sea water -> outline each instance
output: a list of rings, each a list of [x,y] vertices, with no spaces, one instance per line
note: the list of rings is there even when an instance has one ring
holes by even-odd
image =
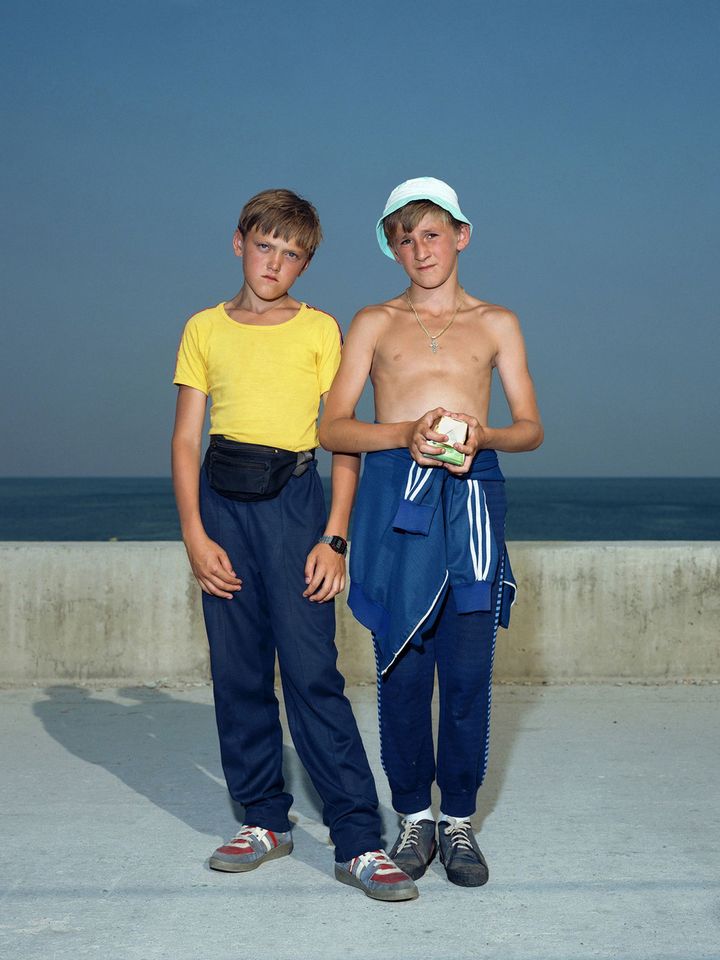
[[[557,478],[508,478],[506,485],[508,499],[507,540],[720,540],[720,478]],[[170,478],[0,478],[0,541],[172,540],[181,538]],[[329,496],[329,478],[322,478],[327,500]]]

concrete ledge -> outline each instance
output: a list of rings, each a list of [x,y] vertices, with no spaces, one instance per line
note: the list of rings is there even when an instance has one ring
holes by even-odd
[[[520,591],[509,632],[500,630],[495,675],[500,681],[707,680],[720,678],[720,542],[524,542],[509,545]],[[188,567],[182,543],[176,542],[0,543],[0,632],[1,680],[5,685],[102,680],[118,681],[203,680],[209,676],[199,591]],[[350,683],[375,682],[370,638],[341,601],[337,604],[340,665]]]

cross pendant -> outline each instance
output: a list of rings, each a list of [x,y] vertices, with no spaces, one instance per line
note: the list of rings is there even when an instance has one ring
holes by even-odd
[[[430,346],[433,353],[437,353],[438,347],[438,343],[436,339],[435,338],[431,338]]]

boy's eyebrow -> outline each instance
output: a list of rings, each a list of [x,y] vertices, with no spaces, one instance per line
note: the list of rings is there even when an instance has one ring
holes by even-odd
[[[406,230],[399,224],[399,232],[402,237],[409,236],[419,228],[419,225],[415,227],[410,230]],[[421,232],[425,233],[430,232],[437,232],[438,226],[437,224],[432,224],[424,226]]]
[[[309,252],[298,243],[277,234],[261,234],[254,237],[254,242],[268,244],[280,242],[293,251],[307,256]]]
[[[289,241],[284,241],[285,248],[302,255],[307,255],[307,251],[303,247],[296,243]]]

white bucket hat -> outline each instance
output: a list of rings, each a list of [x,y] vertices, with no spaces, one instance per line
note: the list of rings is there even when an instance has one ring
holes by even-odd
[[[472,225],[460,209],[457,194],[448,184],[441,180],[431,177],[421,177],[408,180],[402,183],[393,190],[387,200],[384,211],[376,226],[376,233],[379,245],[384,254],[392,259],[395,259],[384,232],[383,221],[387,216],[409,203],[418,200],[429,200],[450,213],[454,219],[467,224],[472,232]]]

